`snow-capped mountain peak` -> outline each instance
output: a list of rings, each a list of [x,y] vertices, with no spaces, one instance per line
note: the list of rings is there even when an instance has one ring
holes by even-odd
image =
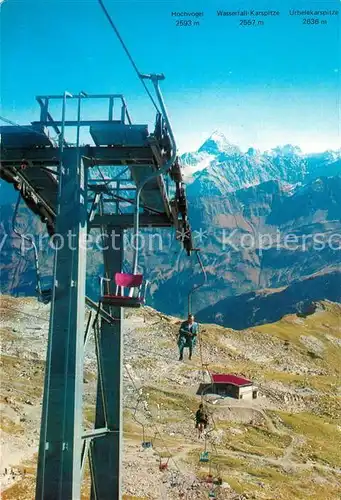
[[[201,146],[198,151],[199,153],[204,152],[211,154],[218,155],[216,154],[222,153],[232,155],[241,154],[240,149],[235,145],[229,142],[223,133],[217,130],[211,134],[211,135]]]
[[[340,151],[329,151],[318,154],[304,154],[299,147],[289,144],[276,147],[268,151],[262,152],[251,146],[244,154],[237,146],[230,143],[221,132],[215,131],[195,153],[185,153],[182,157],[186,182],[190,185],[188,193],[217,196],[274,180],[286,183],[285,192],[290,193],[292,189],[287,186],[308,182],[316,178],[333,176],[341,174]]]

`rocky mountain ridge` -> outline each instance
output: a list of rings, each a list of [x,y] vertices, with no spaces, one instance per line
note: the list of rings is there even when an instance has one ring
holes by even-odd
[[[272,181],[256,186],[231,193],[228,197],[199,197],[191,202],[192,223],[196,237],[196,245],[202,248],[202,256],[208,275],[208,282],[195,297],[195,310],[199,311],[225,297],[237,296],[266,288],[274,289],[284,287],[318,273],[325,273],[331,268],[340,268],[341,227],[340,214],[341,177],[316,180],[291,192],[282,189],[278,182]],[[179,262],[179,272],[167,281],[172,290],[176,289],[181,290],[181,281],[188,283],[188,289],[202,279],[198,266],[191,270],[190,263]],[[161,302],[154,301],[160,308]]]
[[[266,323],[271,323],[280,320],[284,315],[297,314],[303,317],[316,310],[318,301],[327,298],[336,302],[341,302],[341,269],[330,269],[304,279],[293,282],[285,287],[274,289],[263,289],[227,298],[200,310],[197,316],[199,320],[203,318],[207,321],[240,330]]]
[[[208,275],[208,284],[193,298],[196,311],[225,298],[254,292],[263,288],[280,288],[318,273],[323,273],[340,265],[341,225],[340,221],[341,177],[318,180],[289,192],[283,189],[278,182],[272,181],[232,193],[227,197],[200,198],[191,202],[191,216],[195,245],[202,247],[202,255]],[[159,309],[172,314],[186,310],[186,296],[194,284],[201,282],[202,277],[195,261],[182,255],[176,242],[166,238],[166,230],[160,233],[166,243],[164,247],[151,251],[141,251],[140,264],[151,283],[148,303]],[[20,239],[12,233],[11,222],[13,206],[2,206],[2,223],[0,229],[0,239],[3,243],[1,265],[1,284],[3,293],[34,294],[35,280],[32,250],[28,249],[24,256],[20,255]],[[100,258],[98,253],[90,251],[88,257],[89,266],[88,291],[95,300],[98,296],[97,276],[100,272]],[[21,211],[17,222],[18,226],[30,233],[41,236],[42,226],[28,211]],[[53,253],[48,238],[43,239],[43,247],[40,253],[42,275],[48,275],[51,271]],[[336,299],[333,295],[318,298]],[[167,301],[171,294],[174,300]]]
[[[326,273],[340,266],[341,225],[340,218],[341,180],[339,152],[327,152],[317,155],[304,156],[295,146],[287,146],[262,153],[251,148],[244,154],[219,133],[215,133],[196,153],[215,159],[199,172],[187,190],[190,202],[190,215],[195,245],[202,248],[202,257],[207,270],[208,284],[192,297],[195,311],[204,310],[212,321],[209,308],[216,302],[235,297],[241,308],[243,299],[262,289],[280,289],[310,276]],[[172,232],[160,230],[161,246],[143,248],[140,257],[140,267],[151,283],[147,300],[148,304],[169,314],[186,313],[187,295],[193,286],[203,280],[194,258],[189,260],[181,252]],[[6,293],[34,295],[36,286],[32,251],[27,251],[24,256],[20,255],[20,239],[12,233],[13,204],[16,194],[11,186],[0,182],[1,207],[0,243],[1,247],[1,292]],[[53,254],[41,224],[28,211],[20,210],[17,223],[20,228],[43,241],[40,254],[42,274],[48,276],[51,272]],[[89,296],[98,300],[98,276],[101,272],[100,256],[91,250],[88,254],[89,272],[87,283]],[[264,303],[257,314],[257,322],[270,321]],[[326,287],[326,295],[317,298],[336,300],[334,292]],[[246,179],[240,174],[245,167],[250,178]],[[131,255],[128,248],[126,255],[128,269]],[[322,173],[328,174],[332,172],[334,176],[314,177]],[[282,315],[287,312],[283,304]],[[237,188],[245,184],[251,187]],[[250,305],[245,302],[246,311]]]
[[[341,150],[335,151],[328,151],[317,154],[303,154],[299,147],[290,144],[263,152],[251,147],[244,153],[239,147],[230,143],[222,133],[215,131],[196,152],[183,154],[182,159],[185,167],[184,171],[189,183],[188,194],[192,196],[202,196],[223,195],[241,189],[253,186],[272,180],[276,180],[286,184],[306,183],[322,176],[329,176],[341,174]]]

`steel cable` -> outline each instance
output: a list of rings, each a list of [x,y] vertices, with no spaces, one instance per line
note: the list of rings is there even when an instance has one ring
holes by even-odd
[[[142,76],[131,54],[118,30],[106,8],[102,0],[97,0],[104,13],[107,19],[115,33],[123,48],[137,75],[143,86],[153,105],[157,112],[160,113],[160,111],[157,105]]]

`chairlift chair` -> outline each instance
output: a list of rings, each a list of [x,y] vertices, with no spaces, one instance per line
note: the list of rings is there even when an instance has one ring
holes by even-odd
[[[38,292],[38,301],[41,302],[46,305],[50,303],[52,299],[52,289],[45,289],[47,290],[40,289]]]
[[[216,498],[216,495],[214,491],[212,490],[210,490],[209,493],[208,497],[211,498]]]
[[[168,469],[169,458],[170,458],[169,456],[165,462],[164,460],[163,462],[162,457],[160,457],[159,468],[160,471],[163,471]]]
[[[200,456],[199,461],[202,462],[206,463],[209,462],[209,452],[207,451],[205,451],[200,454]]]
[[[53,288],[50,282],[52,280],[48,277],[41,277],[39,273],[38,276],[38,281],[36,290],[37,290],[38,297],[38,301],[44,303],[42,304],[47,304],[51,302],[52,298],[52,294]]]
[[[51,285],[51,278],[47,277],[42,277],[40,273],[40,269],[39,258],[38,250],[33,237],[21,233],[16,227],[15,223],[17,216],[21,199],[21,194],[19,193],[15,209],[13,214],[12,221],[12,228],[14,233],[24,241],[24,240],[28,241],[33,249],[34,253],[34,259],[36,279],[36,289],[38,301],[47,304],[51,302],[52,298],[52,292],[53,288]],[[49,282],[46,285],[46,280]]]
[[[102,304],[118,307],[133,308],[139,308],[145,304],[146,289],[148,282],[143,280],[143,274],[115,273],[114,278],[114,282],[116,286],[115,294],[104,294],[104,282],[110,282],[113,280],[102,277],[100,278],[101,298]]]
[[[145,435],[146,437],[145,430],[145,425],[137,419],[136,415],[141,399],[143,392],[142,394],[142,389],[140,389],[140,395],[136,405],[135,408],[134,412],[132,416],[135,422],[142,427],[142,438],[141,447],[144,449],[148,449],[153,448],[153,440],[155,437],[155,435],[153,439],[147,440],[146,441]]]
[[[223,484],[223,479],[220,477],[219,477],[215,479],[214,482],[215,485],[220,486]]]
[[[167,160],[159,169],[155,170],[149,175],[144,178],[137,186],[135,194],[134,213],[133,236],[136,240],[139,236],[141,200],[141,195],[142,191],[147,184],[161,176],[167,174],[177,159],[177,149],[175,140],[172,129],[159,85],[159,81],[164,79],[164,75],[151,75],[141,74],[140,78],[150,80],[154,86],[160,109],[156,127],[157,133],[157,137],[162,147],[166,148],[167,152]],[[145,303],[145,299],[147,282],[143,285],[143,275],[137,273],[139,250],[138,245],[136,245],[133,254],[132,273],[116,273],[114,277],[114,282],[116,286],[115,294],[104,294],[103,285],[105,281],[111,282],[111,279],[101,277],[100,282],[100,304],[110,305],[115,307],[134,308],[139,308]],[[190,252],[192,245],[191,238],[187,237],[187,251]],[[124,289],[128,289],[128,293],[124,293]],[[189,226],[184,229],[189,231]]]

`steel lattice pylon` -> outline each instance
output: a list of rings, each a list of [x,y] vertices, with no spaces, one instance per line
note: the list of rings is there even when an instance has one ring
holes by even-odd
[[[147,183],[147,190],[140,189],[139,227],[174,227],[179,231],[186,229],[188,236],[183,243],[187,251],[191,250],[191,236],[188,232],[187,205],[178,158],[169,170],[170,181],[166,183],[163,175],[157,177],[156,172],[165,172],[171,154],[167,149],[167,129],[161,116],[157,115],[155,131],[149,134],[147,125],[133,125],[123,96],[117,94],[88,96],[84,93],[74,96],[65,92],[63,96],[39,96],[37,100],[41,109],[40,120],[21,127],[16,125],[2,127],[0,177],[15,186],[30,209],[41,218],[52,238],[57,237],[64,244],[56,246],[54,261],[54,275],[46,365],[36,491],[36,500],[80,500],[82,476],[87,456],[91,465],[91,500],[115,500],[121,498],[122,396],[122,330],[123,308],[106,306],[86,296],[87,255],[88,249],[84,242],[92,229],[101,229],[102,236],[114,233],[119,244],[102,250],[105,276],[109,278],[122,270],[124,256],[123,235],[125,230],[134,227],[134,208],[137,188]],[[86,340],[85,329],[85,305],[95,310],[94,330],[98,369],[96,416],[93,430],[85,432],[83,428],[82,397],[83,393],[83,363]],[[107,118],[103,120],[81,119],[81,108],[83,101],[91,98],[108,100]],[[52,100],[62,101],[62,115],[60,120],[53,120],[49,107]],[[77,120],[69,120],[67,116],[67,104],[71,101],[76,104]],[[81,132],[86,127],[92,138],[92,144],[81,145]],[[69,141],[66,132],[68,128],[74,129],[75,144]],[[101,167],[106,167],[106,173],[95,176],[94,172]],[[57,142],[49,136],[51,129],[59,137]],[[111,281],[107,291],[113,293]],[[72,245],[67,244],[72,233]]]

